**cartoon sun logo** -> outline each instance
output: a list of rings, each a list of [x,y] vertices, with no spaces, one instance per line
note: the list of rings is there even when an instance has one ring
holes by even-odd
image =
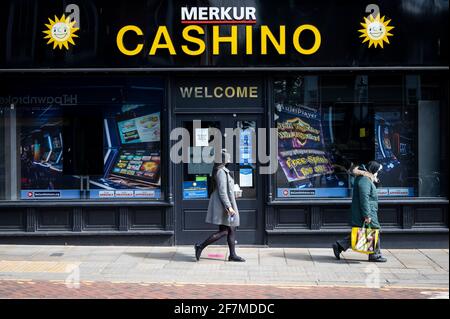
[[[357,30],[362,33],[359,38],[364,38],[363,43],[369,41],[369,49],[373,44],[375,48],[379,45],[382,49],[384,42],[389,43],[389,37],[394,35],[388,32],[393,29],[393,26],[389,26],[390,20],[385,21],[385,15],[381,19],[379,14],[374,18],[372,14],[368,18],[364,16],[364,22],[360,22],[364,29]]]
[[[75,33],[79,28],[74,27],[77,21],[70,21],[70,17],[67,17],[63,14],[60,20],[55,14],[55,19],[54,21],[49,18],[49,24],[44,25],[49,29],[42,32],[47,35],[43,38],[48,40],[47,44],[53,43],[53,50],[58,46],[60,50],[64,46],[68,51],[69,47],[69,43],[75,45],[73,38],[79,37]]]

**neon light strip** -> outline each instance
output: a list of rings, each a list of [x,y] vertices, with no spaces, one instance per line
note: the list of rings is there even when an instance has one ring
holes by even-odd
[[[104,160],[105,165],[106,163],[108,158],[111,151],[111,140],[109,132],[109,128],[108,124],[107,119],[104,119],[105,130],[108,146],[108,150],[106,154]]]
[[[334,143],[334,136],[332,126],[332,108],[330,105],[329,110],[329,119],[328,117],[329,125],[329,131],[331,143]]]
[[[378,125],[378,128],[377,132],[378,130],[377,136],[378,134],[378,140],[380,149],[384,158],[386,158],[386,157],[382,144],[383,144],[381,138],[381,125]]]
[[[47,135],[49,145],[50,149],[49,153],[45,161],[46,162],[48,162],[51,155],[53,151],[53,149],[51,141],[50,135]]]

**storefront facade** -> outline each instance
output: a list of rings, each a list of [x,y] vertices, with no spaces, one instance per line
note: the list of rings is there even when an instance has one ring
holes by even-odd
[[[340,7],[332,1],[303,1],[278,4],[267,1],[140,1],[109,4],[105,1],[69,1],[7,1],[0,4],[0,242],[81,243],[120,243],[166,245],[194,244],[216,227],[204,223],[211,187],[212,164],[202,155],[212,153],[217,141],[236,152],[230,168],[241,189],[239,243],[276,246],[325,246],[348,231],[352,180],[345,167],[375,159],[384,165],[378,188],[384,243],[390,247],[448,247],[448,1],[380,1],[371,4],[353,0]],[[226,144],[229,136],[235,134],[232,144]]]

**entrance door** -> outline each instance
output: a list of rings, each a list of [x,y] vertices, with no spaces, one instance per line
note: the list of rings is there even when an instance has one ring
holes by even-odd
[[[240,185],[242,192],[242,197],[237,199],[241,223],[238,232],[237,240],[241,244],[263,244],[263,231],[264,227],[262,178],[258,171],[258,166],[256,159],[252,159],[252,149],[255,148],[256,153],[257,128],[262,125],[261,115],[233,114],[209,114],[204,116],[194,115],[177,115],[177,127],[182,127],[188,130],[190,134],[190,163],[177,164],[175,171],[176,221],[176,244],[193,244],[204,240],[213,231],[217,230],[218,226],[205,223],[208,203],[212,190],[212,174],[213,163],[207,163],[201,156],[202,152],[208,152],[212,150],[206,146],[206,142],[211,142],[214,138],[210,136],[209,141],[202,140],[202,134],[209,133],[214,128],[221,131],[223,148],[225,148],[225,128],[239,129],[241,138],[234,138],[233,146],[234,152],[232,162],[228,167],[234,176],[235,183]],[[201,120],[201,130],[196,127],[194,133],[194,120]],[[236,145],[242,152],[237,152]],[[252,140],[252,133],[256,137]]]

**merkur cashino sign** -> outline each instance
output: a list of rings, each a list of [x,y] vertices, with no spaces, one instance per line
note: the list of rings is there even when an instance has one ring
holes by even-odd
[[[144,52],[150,56],[169,55],[201,56],[207,52],[213,55],[258,55],[263,56],[272,53],[281,56],[287,55],[291,52],[305,56],[313,55],[320,50],[322,42],[322,36],[318,27],[313,24],[299,22],[287,25],[281,23],[269,26],[258,20],[258,13],[256,7],[190,7],[184,6],[179,8],[181,30],[170,25],[158,25],[145,33],[146,27],[137,22],[117,26],[118,31],[114,31],[115,45],[120,55],[128,57],[141,56]],[[71,4],[67,6],[64,14],[51,17],[45,25],[44,38],[53,49],[68,50],[70,46],[76,46],[75,39],[79,37],[77,33],[80,29],[80,10],[77,5]],[[370,8],[372,12],[359,24],[364,28],[357,30],[363,43],[367,43],[368,47],[383,48],[385,44],[390,44],[389,37],[394,36],[390,31],[395,28],[389,24],[391,20],[381,15],[378,5],[368,5],[366,11]],[[211,25],[210,34],[206,35],[206,25]]]
[[[165,51],[172,55],[184,54],[191,56],[198,56],[204,54],[207,50],[214,55],[226,54],[233,55],[243,54],[250,55],[258,54],[266,56],[272,47],[278,55],[286,55],[289,50],[289,46],[293,47],[298,54],[305,55],[312,55],[320,49],[322,39],[319,29],[311,24],[300,24],[291,30],[287,30],[286,24],[275,27],[270,27],[264,24],[256,26],[258,21],[256,8],[252,7],[181,7],[180,11],[182,28],[181,35],[184,44],[178,46],[174,45],[174,38],[179,38],[180,34],[171,34],[168,27],[164,25],[158,26],[156,32],[152,34],[145,34],[141,26],[130,24],[121,27],[116,36],[117,49],[126,56],[134,56],[142,54],[146,47],[149,47],[147,54],[153,56]],[[204,25],[212,25],[211,39],[208,43],[209,49],[205,40],[205,30]],[[308,32],[313,38],[313,42],[305,44],[302,40]],[[141,39],[132,45],[127,43],[127,38],[137,38]],[[240,38],[245,38],[245,46],[238,45]],[[254,41],[260,41],[259,49],[254,48]]]

